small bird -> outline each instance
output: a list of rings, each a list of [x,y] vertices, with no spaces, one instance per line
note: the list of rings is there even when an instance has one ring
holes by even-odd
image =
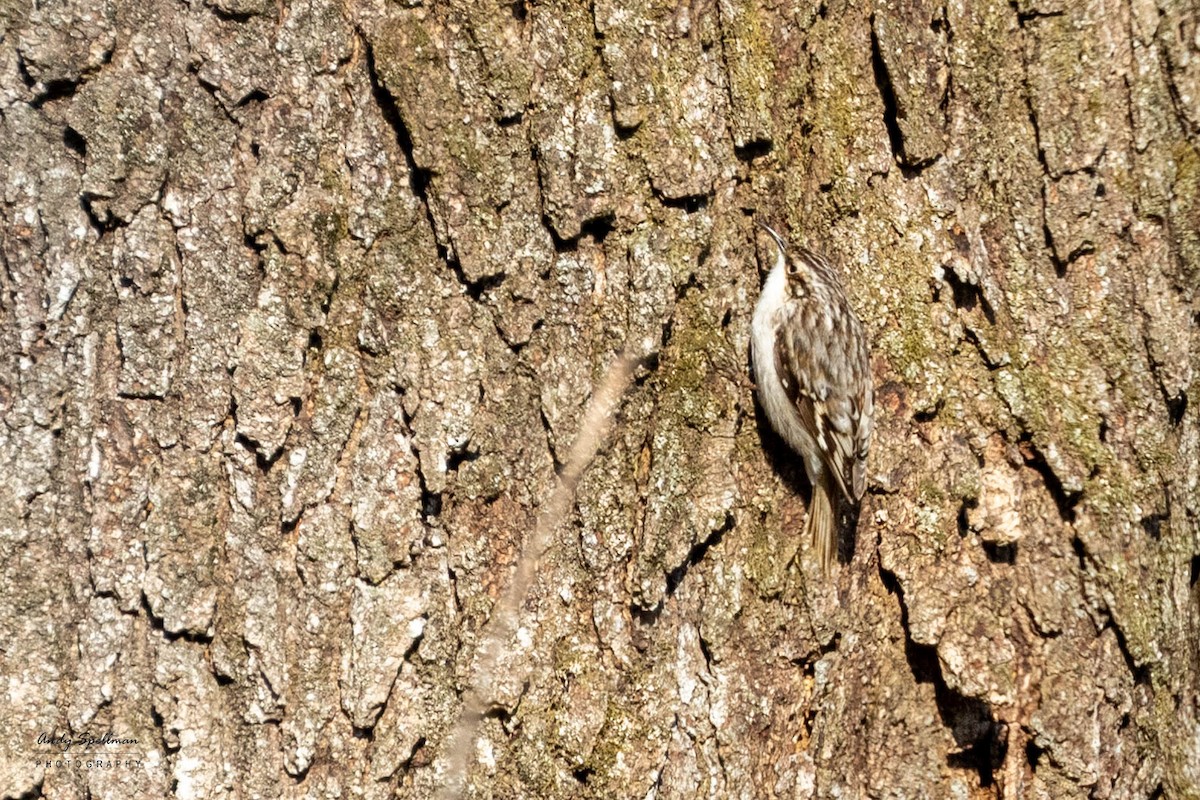
[[[857,506],[865,491],[865,468],[872,428],[873,388],[867,343],[862,325],[851,308],[837,274],[823,257],[803,248],[788,250],[782,237],[771,228],[759,222],[778,247],[777,259],[765,282],[752,319],[752,358],[759,400],[773,428],[802,459],[813,490],[805,526],[810,535],[823,572],[828,573],[836,560],[839,513],[842,499]]]

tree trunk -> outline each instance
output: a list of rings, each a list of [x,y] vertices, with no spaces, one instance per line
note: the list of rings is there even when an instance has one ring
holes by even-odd
[[[0,0],[0,163],[2,167],[0,432],[0,673],[4,680],[0,788],[4,797],[398,797],[663,798],[692,797],[1200,798],[1200,338],[1200,11],[1171,0],[806,3],[402,0]],[[832,259],[871,339],[877,404],[866,499],[834,573],[824,578],[801,532],[809,493],[802,467],[756,409],[747,356],[749,318],[774,245],[754,232],[755,216]]]

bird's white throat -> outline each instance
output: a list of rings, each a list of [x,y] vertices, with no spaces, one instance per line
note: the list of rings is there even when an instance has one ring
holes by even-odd
[[[787,288],[784,260],[780,257],[766,279],[752,319],[752,354],[754,365],[756,382],[761,391],[765,383],[778,384],[774,361],[774,350],[779,324],[777,316],[786,299]]]

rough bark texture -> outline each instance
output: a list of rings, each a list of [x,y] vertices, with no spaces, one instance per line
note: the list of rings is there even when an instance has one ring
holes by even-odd
[[[6,797],[429,797],[446,782],[447,746],[485,627],[608,366],[622,349],[641,360],[607,442],[582,478],[571,514],[557,526],[492,680],[470,760],[469,797],[956,797],[1200,797],[1200,336],[1200,28],[1196,6],[1170,0],[900,0],[857,3],[618,0],[423,4],[418,0],[0,0],[0,351],[0,677],[0,792]],[[838,263],[873,343],[878,425],[860,524],[834,577],[822,580],[800,531],[807,490],[799,466],[756,413],[747,367],[747,326],[770,245],[753,236],[757,214]],[[137,738],[113,764],[48,763],[38,734]]]

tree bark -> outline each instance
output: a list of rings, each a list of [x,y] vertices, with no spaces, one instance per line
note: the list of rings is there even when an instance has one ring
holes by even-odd
[[[1200,11],[1174,0],[784,2],[300,0],[0,0],[0,56],[0,338],[0,604],[3,797],[430,797],[461,782],[466,797],[1200,798],[1200,296]],[[756,410],[747,356],[749,318],[774,245],[755,236],[755,216],[833,260],[871,337],[877,406],[866,499],[834,574],[823,578],[801,530],[809,491],[800,464]],[[607,414],[594,403],[615,362],[635,365]]]

